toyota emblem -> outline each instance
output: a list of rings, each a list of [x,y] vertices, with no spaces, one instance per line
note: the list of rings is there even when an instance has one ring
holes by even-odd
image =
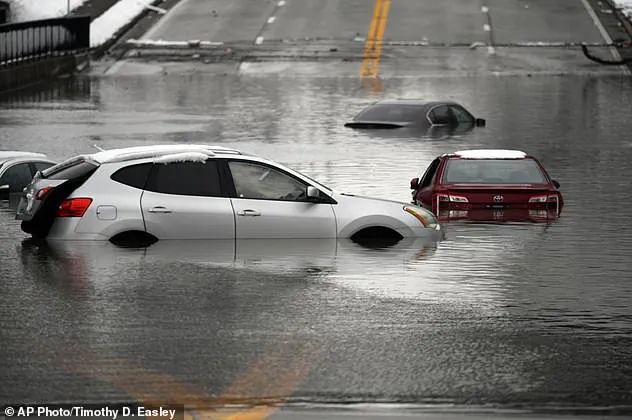
[[[505,198],[501,195],[497,195],[493,197],[493,201],[496,202],[502,202],[504,199]]]

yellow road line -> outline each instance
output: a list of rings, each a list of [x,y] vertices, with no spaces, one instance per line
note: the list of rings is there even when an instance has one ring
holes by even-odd
[[[373,12],[373,16],[370,25],[367,39],[364,46],[362,67],[361,72],[361,77],[377,77],[381,59],[383,39],[388,19],[391,4],[391,0],[376,0],[375,6]]]

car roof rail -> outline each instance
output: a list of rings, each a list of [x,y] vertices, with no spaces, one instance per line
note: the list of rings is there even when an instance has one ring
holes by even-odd
[[[197,152],[206,154],[209,156],[215,156],[219,154],[234,154],[241,155],[241,151],[221,146],[199,145],[154,145],[152,146],[145,146],[133,147],[109,150],[106,150],[90,155],[93,159],[101,163],[111,163],[156,157],[156,158],[167,155],[191,152]]]

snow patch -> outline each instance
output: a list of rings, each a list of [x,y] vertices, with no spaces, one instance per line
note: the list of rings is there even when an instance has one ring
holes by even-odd
[[[104,43],[110,39],[124,26],[130,22],[147,8],[155,0],[119,0],[116,4],[92,22],[90,30],[90,43],[91,47],[95,47]]]
[[[615,4],[620,8],[627,17],[632,18],[632,0],[614,0]]]
[[[0,161],[5,160],[24,157],[46,157],[46,155],[41,153],[30,152],[16,151],[0,151]]]
[[[170,163],[185,162],[198,162],[205,163],[209,156],[209,155],[199,152],[187,152],[183,153],[179,153],[166,155],[159,158],[154,159],[154,163],[166,164]]]
[[[138,47],[206,47],[221,46],[225,44],[223,42],[203,41],[196,40],[184,41],[168,41],[160,39],[161,40],[142,40],[130,39],[126,43]]]
[[[8,0],[11,9],[12,17],[12,21],[20,22],[24,21],[45,19],[61,17],[67,14],[68,8],[68,0]],[[70,10],[74,9],[86,2],[88,0],[69,0]]]
[[[470,159],[518,159],[526,157],[526,153],[522,151],[515,150],[493,149],[475,149],[471,150],[456,151],[455,154],[463,158]]]

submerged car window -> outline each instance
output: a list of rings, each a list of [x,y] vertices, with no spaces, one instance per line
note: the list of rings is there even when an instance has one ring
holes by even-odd
[[[380,105],[375,105],[367,109],[356,116],[354,120],[363,121],[374,121],[397,122],[412,122],[420,120],[423,116],[422,106],[416,105],[383,104]]]
[[[213,160],[208,160],[205,162],[175,162],[164,164],[155,164],[145,189],[150,191],[167,194],[195,196],[218,197],[222,196],[217,162]]]
[[[251,162],[230,161],[229,166],[234,182],[237,195],[240,198],[297,201],[306,198],[306,193],[307,185],[292,177],[270,167]]]
[[[78,161],[74,164],[66,167],[62,167],[63,164],[53,166],[42,173],[44,178],[56,180],[68,180],[78,178],[88,174],[96,169],[97,165],[88,161]]]
[[[444,176],[444,183],[522,183],[526,184],[547,183],[546,179],[537,163],[531,159],[450,159],[447,163]]]
[[[111,175],[111,179],[122,184],[141,189],[144,188],[150,173],[153,163],[144,163],[128,166],[120,169]]]
[[[466,111],[462,108],[459,106],[453,105],[450,107],[456,118],[458,123],[469,123],[473,124],[475,122],[472,116]]]
[[[9,184],[9,192],[20,192],[23,188],[29,184],[32,178],[30,167],[28,163],[22,163],[9,167],[6,171],[0,178],[0,185]]]
[[[455,117],[452,113],[447,105],[443,105],[435,107],[429,114],[429,117],[432,123],[438,125],[445,125],[454,124],[457,122]]]

